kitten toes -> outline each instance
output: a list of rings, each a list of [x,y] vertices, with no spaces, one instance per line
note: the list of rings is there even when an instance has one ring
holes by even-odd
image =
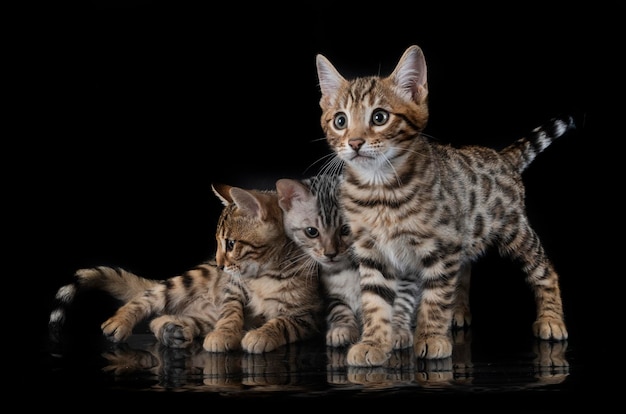
[[[213,331],[205,336],[203,343],[203,347],[206,351],[211,352],[226,352],[241,349],[241,337],[237,335],[233,334],[227,334],[217,331]]]
[[[346,363],[350,366],[358,366],[362,367],[375,366],[381,366],[390,358],[390,353],[379,347],[370,344],[362,343],[357,343],[349,349],[346,359]]]
[[[536,337],[545,340],[553,340],[562,341],[568,339],[568,333],[565,325],[563,321],[559,319],[544,317],[546,318],[540,318],[534,322],[533,327],[533,332]]]
[[[415,354],[418,358],[431,359],[449,358],[452,354],[452,343],[449,337],[445,335],[432,335],[430,336],[424,336],[418,337],[414,345]]]
[[[392,339],[393,349],[403,349],[409,347],[413,345],[413,336],[412,332],[405,329],[396,328],[394,328],[394,333]]]
[[[456,310],[453,315],[452,322],[452,329],[462,329],[467,328],[471,325],[471,321],[472,317],[470,312],[465,310]]]
[[[273,338],[257,330],[254,330],[247,333],[244,337],[241,342],[242,348],[247,352],[257,354],[272,351],[282,345],[281,343],[277,343]]]
[[[102,322],[101,328],[104,335],[110,340],[114,342],[122,342],[126,340],[132,333],[132,327],[129,327],[112,317],[103,323]]]
[[[116,348],[111,351],[103,353],[102,357],[107,360],[108,365],[102,369],[106,372],[112,372],[116,375],[125,375],[139,371],[147,370],[152,368],[158,366],[159,362],[157,357],[148,351],[138,350],[134,350],[127,348]]]
[[[334,326],[328,329],[326,336],[326,342],[327,346],[336,347],[340,347],[349,345],[357,342],[359,338],[359,331],[357,327],[351,326],[347,326]]]
[[[185,348],[190,346],[193,341],[193,338],[189,328],[173,323],[166,323],[159,331],[159,335],[157,335],[157,339],[166,346],[173,348]]]

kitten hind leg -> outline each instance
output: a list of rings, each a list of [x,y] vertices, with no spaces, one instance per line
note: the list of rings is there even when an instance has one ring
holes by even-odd
[[[201,332],[198,327],[191,318],[183,317],[179,317],[171,315],[162,315],[152,320],[149,325],[150,329],[161,343],[167,347],[178,348],[185,348],[190,346],[193,342],[195,337],[199,336]]]
[[[502,250],[523,263],[523,270],[526,274],[526,280],[533,290],[536,303],[536,319],[533,325],[533,335],[543,340],[553,340],[562,341],[568,339],[568,334],[564,320],[562,301],[559,285],[559,277],[543,248],[536,233],[532,230],[524,218],[521,218],[520,229],[517,233],[517,237],[512,237],[510,242]]]
[[[471,324],[471,315],[469,297],[470,286],[471,266],[470,264],[463,264],[458,274],[457,290],[452,321],[452,329],[461,329],[468,328]]]
[[[151,309],[145,303],[138,301],[132,301],[119,308],[114,315],[101,324],[101,330],[106,337],[113,342],[124,342],[133,332],[133,330],[137,323],[150,315]]]

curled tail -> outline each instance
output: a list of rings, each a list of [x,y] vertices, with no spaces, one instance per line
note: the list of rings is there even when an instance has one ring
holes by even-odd
[[[67,319],[67,315],[79,292],[87,290],[100,290],[125,303],[146,290],[159,285],[159,281],[140,277],[123,269],[104,266],[80,269],[75,272],[73,282],[59,288],[55,296],[55,300],[48,324],[50,337],[55,342],[60,342],[63,327]]]
[[[573,116],[569,116],[556,117],[531,131],[529,135],[518,140],[501,150],[500,153],[511,162],[521,174],[535,158],[540,153],[558,138],[575,129],[576,125]]]

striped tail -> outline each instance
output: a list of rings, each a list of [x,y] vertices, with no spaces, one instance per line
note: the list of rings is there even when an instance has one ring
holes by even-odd
[[[575,129],[576,125],[573,116],[556,117],[531,131],[529,135],[514,142],[500,151],[501,155],[505,157],[521,173],[526,169],[539,153],[543,151],[553,142],[558,138]]]
[[[158,285],[159,281],[140,277],[123,269],[104,266],[80,269],[74,274],[75,280],[71,283],[63,286],[56,292],[53,308],[50,314],[48,326],[50,339],[54,342],[60,342],[62,331],[68,316],[69,311],[80,292],[88,290],[100,290],[125,303],[146,290]]]

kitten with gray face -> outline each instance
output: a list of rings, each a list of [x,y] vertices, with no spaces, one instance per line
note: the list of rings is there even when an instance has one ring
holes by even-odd
[[[326,345],[333,347],[347,346],[354,343],[359,339],[361,327],[360,319],[361,299],[358,269],[351,252],[351,246],[353,237],[349,227],[345,221],[338,201],[340,176],[336,174],[321,174],[303,180],[283,179],[277,181],[276,188],[279,195],[279,204],[284,212],[285,232],[310,257],[309,266],[318,266],[321,286],[326,304]]]

